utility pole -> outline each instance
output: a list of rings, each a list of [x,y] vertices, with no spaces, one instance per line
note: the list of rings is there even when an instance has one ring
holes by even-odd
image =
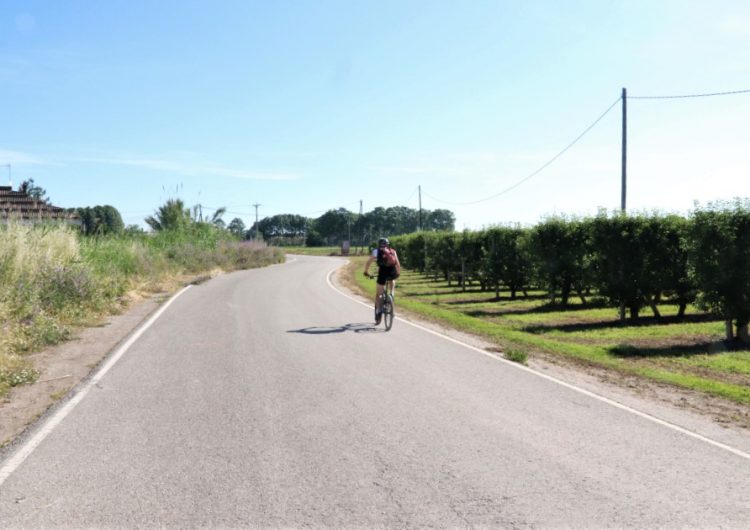
[[[418,231],[422,231],[422,213],[421,192],[421,185],[419,185],[418,188],[419,204],[418,225]]]
[[[626,173],[627,151],[627,95],[626,88],[622,88],[622,155],[621,178],[621,212],[624,214],[626,210]],[[621,301],[619,309],[619,317],[621,322],[624,322],[626,313],[624,302]],[[623,276],[623,272],[621,268],[620,274],[621,281]],[[623,267],[621,263],[619,267]]]
[[[257,203],[252,205],[255,209],[255,219],[256,217],[255,224],[255,238],[253,239],[257,240],[258,236],[258,208],[263,205]]]
[[[358,222],[360,226],[363,226],[362,218],[363,212],[363,200],[360,199],[359,204],[360,204],[359,211],[359,217]],[[363,232],[361,236],[360,243],[360,253],[364,244],[365,237],[365,233]]]
[[[624,214],[626,210],[626,192],[627,188],[626,183],[627,151],[627,97],[626,88],[622,88],[622,155],[621,178],[621,210]]]

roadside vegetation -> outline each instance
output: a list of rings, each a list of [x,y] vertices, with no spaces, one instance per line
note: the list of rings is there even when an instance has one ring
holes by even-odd
[[[668,302],[659,306],[664,315],[661,321],[646,316],[637,324],[621,322],[616,309],[601,306],[596,302],[573,302],[566,307],[550,304],[544,291],[528,291],[528,297],[512,300],[510,291],[502,288],[499,300],[476,287],[468,288],[440,279],[426,278],[421,273],[405,270],[398,282],[396,300],[398,309],[405,309],[441,324],[477,335],[492,342],[510,359],[524,362],[536,352],[562,356],[568,359],[709,393],[742,403],[750,404],[750,350],[723,341],[724,322],[691,306],[690,315],[683,320],[674,319],[679,307]],[[361,266],[357,265],[352,270],[359,288],[369,297],[374,296],[374,283],[361,275]]]
[[[495,227],[478,232],[413,234],[391,238],[404,267],[397,289],[397,306],[436,321],[484,337],[519,361],[540,352],[718,396],[740,403],[750,404],[750,354],[747,331],[750,301],[750,204],[737,201],[697,209],[687,219],[679,216],[602,214],[590,219],[551,218],[530,229],[517,226]],[[355,281],[368,296],[374,294],[374,286],[354,267]]]
[[[215,272],[258,267],[283,261],[283,251],[264,244],[240,240],[230,232],[210,222],[197,222],[179,201],[171,201],[149,219],[160,225],[151,235],[135,229],[87,235],[82,230],[62,225],[27,225],[15,223],[0,225],[0,347],[0,398],[12,387],[34,381],[38,375],[26,357],[29,353],[69,338],[74,327],[95,323],[105,316],[119,311],[140,295],[171,290],[197,276]]]

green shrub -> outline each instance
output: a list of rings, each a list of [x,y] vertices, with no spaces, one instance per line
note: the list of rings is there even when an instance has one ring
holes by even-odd
[[[691,232],[692,238],[691,263],[699,291],[698,300],[699,307],[710,311],[728,321],[733,321],[737,330],[736,336],[729,327],[727,333],[729,339],[738,338],[746,342],[750,341],[747,328],[750,321],[750,201],[737,200],[733,203],[714,203],[705,208],[698,208],[693,212]]]
[[[160,289],[163,282],[187,274],[197,274],[217,268],[228,270],[258,267],[283,261],[284,252],[261,243],[240,242],[229,232],[204,223],[194,223],[186,228],[178,230],[163,230],[153,236],[132,231],[128,234],[86,236],[67,226],[33,226],[14,224],[0,226],[0,313],[2,328],[0,339],[0,397],[12,386],[32,380],[35,376],[28,363],[21,361],[19,355],[67,339],[70,335],[71,326],[79,325],[117,308],[124,294],[130,290],[142,287]]]

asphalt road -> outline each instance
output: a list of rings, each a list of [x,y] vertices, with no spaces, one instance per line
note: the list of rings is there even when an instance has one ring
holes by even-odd
[[[0,528],[174,527],[641,527],[750,527],[750,461],[744,457],[398,321],[389,334],[371,325],[371,310],[339,294],[326,283],[327,274],[343,262],[337,259],[300,257],[287,264],[225,275],[187,290],[175,300],[0,486]]]

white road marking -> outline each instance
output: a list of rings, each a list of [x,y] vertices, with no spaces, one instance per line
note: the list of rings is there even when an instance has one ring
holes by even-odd
[[[397,320],[416,328],[479,353],[517,369],[522,370],[572,390],[643,418],[699,440],[713,446],[732,453],[750,461],[750,454],[739,449],[735,448],[679,426],[605,397],[563,381],[520,364],[497,356],[491,353],[402,318],[396,316]],[[369,304],[363,302],[338,289],[331,281],[332,274],[341,267],[339,266],[328,273],[326,280],[330,287],[343,296],[366,307],[371,308]]]
[[[138,339],[181,294],[192,286],[188,285],[173,296],[155,313],[124,343],[112,354],[93,377],[70,399],[47,420],[32,437],[19,447],[0,469],[0,487],[5,481],[64,419],[88,393],[117,362]]]

